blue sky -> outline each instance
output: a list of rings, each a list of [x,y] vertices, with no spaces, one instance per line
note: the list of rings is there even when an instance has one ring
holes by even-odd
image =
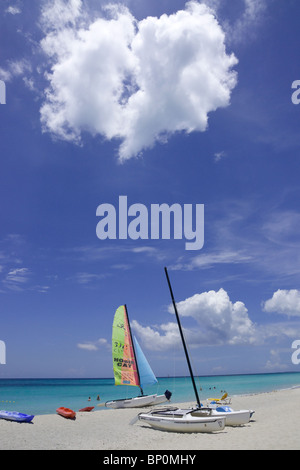
[[[126,302],[133,329],[157,376],[188,374],[163,268],[167,265],[196,375],[263,372],[300,371],[291,361],[293,341],[300,339],[300,308],[299,241],[300,218],[299,195],[300,108],[292,102],[292,83],[300,78],[299,55],[298,0],[216,0],[187,3],[179,0],[110,2],[90,0],[29,1],[2,1],[0,7],[0,78],[6,86],[6,104],[0,104],[0,192],[0,339],[6,344],[6,364],[0,365],[0,377],[112,377],[111,332],[114,311]],[[137,202],[150,209],[151,204],[205,204],[204,245],[201,250],[185,250],[185,239],[98,239],[96,207],[107,202],[117,209],[119,196],[127,196],[129,206]]]

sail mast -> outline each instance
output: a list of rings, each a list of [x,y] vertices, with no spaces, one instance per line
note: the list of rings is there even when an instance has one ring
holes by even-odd
[[[171,285],[166,266],[165,268],[165,272],[167,279],[174,308],[177,321],[182,341],[187,361],[190,374],[193,385],[194,390],[198,406],[201,408],[201,405],[198,393],[196,386],[192,369],[184,337],[176,305]]]
[[[140,376],[138,363],[136,355],[134,343],[131,330],[131,327],[128,314],[127,306],[125,303],[124,308],[125,306],[125,311],[127,318],[128,325],[131,341],[132,346],[135,360],[137,372],[139,383],[140,384]],[[144,395],[142,387],[139,384],[140,390],[142,395]]]

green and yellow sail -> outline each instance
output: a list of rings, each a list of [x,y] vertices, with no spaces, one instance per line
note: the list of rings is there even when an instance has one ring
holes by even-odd
[[[127,385],[140,386],[140,384],[135,356],[131,338],[130,327],[126,310],[126,306],[122,305],[116,311],[113,324],[112,345],[113,366],[115,381],[115,385]]]
[[[126,305],[122,305],[116,310],[113,323],[112,342],[112,348],[113,366],[115,381],[115,385],[128,385],[139,386],[143,395],[143,386],[157,383],[157,380],[135,337],[133,342]]]

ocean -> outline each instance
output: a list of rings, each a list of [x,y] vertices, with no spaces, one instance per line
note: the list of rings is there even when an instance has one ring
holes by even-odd
[[[140,392],[137,387],[115,386],[113,378],[69,379],[60,379],[0,379],[0,410],[17,411],[28,414],[41,415],[55,413],[57,408],[61,406],[67,407],[76,411],[86,406],[94,406],[97,411],[105,412],[106,408],[96,406],[110,399],[136,397]],[[195,380],[201,402],[208,398],[220,398],[225,391],[231,396],[253,394],[291,388],[300,387],[300,372],[294,373],[285,373],[220,376],[195,377]],[[145,394],[155,393],[163,394],[167,389],[172,392],[171,403],[174,404],[187,401],[196,402],[192,384],[190,377],[183,377],[167,378],[158,378],[158,384],[144,389]],[[96,400],[99,394],[100,401]]]

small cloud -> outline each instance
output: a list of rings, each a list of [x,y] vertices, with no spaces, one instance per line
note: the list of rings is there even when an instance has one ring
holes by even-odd
[[[19,14],[21,13],[21,9],[19,7],[15,6],[10,6],[4,11],[7,13],[14,15]]]
[[[266,370],[271,371],[277,371],[275,372],[281,371],[288,370],[288,365],[281,362],[280,354],[280,350],[271,350],[270,353],[270,359],[266,362],[265,367]]]
[[[290,316],[295,316],[300,317],[300,291],[296,289],[288,290],[282,290],[278,289],[273,295],[271,299],[269,299],[263,303],[263,310],[267,312],[273,312]]]
[[[144,247],[136,247],[132,249],[132,252],[137,253],[148,253],[153,254],[151,253],[156,253],[156,249],[152,247],[142,246]]]
[[[197,255],[192,258],[186,263],[180,261],[172,266],[171,267],[172,270],[192,270],[202,268],[210,268],[213,266],[223,264],[235,264],[248,263],[252,261],[252,256],[242,251],[225,250],[201,255]]]
[[[78,343],[77,346],[79,349],[82,349],[90,351],[94,351],[98,350],[97,346],[93,343],[89,343],[89,342],[87,343]]]
[[[164,252],[156,248],[147,246],[143,246],[139,247],[136,247],[131,249],[130,251],[134,252],[132,253],[142,254],[149,257],[150,258],[159,260],[163,260],[165,258],[165,254]]]
[[[114,269],[119,270],[124,270],[122,271],[128,270],[132,268],[133,267],[129,264],[121,263],[123,264],[115,264],[111,266],[113,270]]]
[[[96,274],[92,273],[80,272],[81,273],[77,273],[73,278],[78,284],[87,285],[95,281],[99,281],[106,277],[104,274]]]
[[[20,60],[10,61],[9,60],[8,64],[6,68],[0,68],[0,78],[6,82],[10,81],[14,78],[19,76],[23,76],[24,77],[26,73],[31,71],[31,65],[27,60],[23,59]]]
[[[33,290],[34,290],[41,293],[47,293],[49,291],[50,287],[48,286],[44,286],[36,285],[38,286],[34,286]]]
[[[28,281],[29,280],[30,272],[28,268],[19,268],[17,269],[11,270],[6,276],[3,282],[3,285],[7,288],[11,290],[15,290],[18,291],[23,290],[24,286]]]
[[[82,349],[90,351],[96,351],[100,349],[101,348],[110,348],[110,347],[106,339],[105,338],[101,338],[94,342],[90,342],[78,343],[77,346],[80,349]]]
[[[219,152],[218,152],[214,154],[214,161],[217,162],[218,162],[226,156],[226,153],[223,151]]]

